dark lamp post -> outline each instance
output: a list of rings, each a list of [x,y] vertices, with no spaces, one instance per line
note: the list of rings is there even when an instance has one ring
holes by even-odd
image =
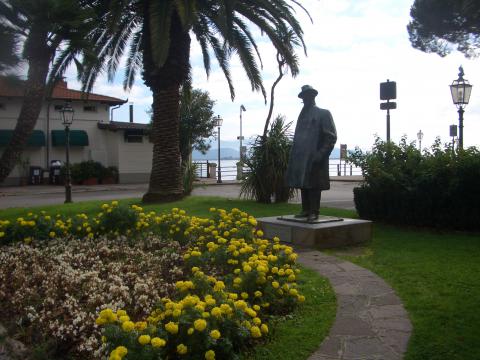
[[[457,106],[458,110],[459,118],[459,128],[458,145],[460,149],[463,149],[463,120],[464,108],[469,102],[470,97],[472,89],[472,85],[468,81],[463,78],[464,74],[463,66],[460,66],[459,69],[458,79],[453,81],[450,87],[453,103]]]
[[[70,127],[73,122],[74,115],[74,111],[70,103],[66,102],[64,106],[61,111],[62,117],[62,123],[65,127],[65,131],[66,163],[66,168],[65,191],[65,203],[71,203],[72,201],[71,179],[70,168],[69,150],[70,146],[70,139],[69,137]]]
[[[217,183],[222,183],[221,174],[221,157],[220,140],[221,142],[220,135],[220,129],[222,125],[223,121],[219,114],[217,117],[214,117],[214,123],[218,128],[218,172]]]
[[[244,163],[243,162],[243,151],[242,142],[244,138],[242,132],[242,111],[245,112],[246,110],[245,106],[243,105],[244,104],[240,105],[240,134],[239,138],[240,144],[240,162]]]

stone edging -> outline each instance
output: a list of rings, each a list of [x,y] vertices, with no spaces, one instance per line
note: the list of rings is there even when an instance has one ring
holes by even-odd
[[[337,298],[337,312],[335,321],[328,336],[324,340],[319,349],[310,356],[308,360],[376,360],[395,360],[402,359],[407,347],[412,328],[408,315],[399,298],[391,287],[382,279],[370,271],[349,262],[319,252],[306,249],[295,249],[299,255],[298,262],[303,265],[316,271],[321,275],[329,279]]]

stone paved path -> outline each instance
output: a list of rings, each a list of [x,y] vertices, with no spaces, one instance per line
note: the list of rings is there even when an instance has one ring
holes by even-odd
[[[299,255],[299,263],[316,271],[323,276],[328,278],[337,296],[337,312],[335,321],[328,336],[317,351],[310,356],[309,360],[395,360],[403,358],[412,329],[408,316],[400,300],[391,287],[383,280],[370,271],[349,262],[313,250],[296,248]]]

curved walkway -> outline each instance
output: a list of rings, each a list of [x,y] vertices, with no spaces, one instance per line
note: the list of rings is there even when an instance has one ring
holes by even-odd
[[[335,321],[329,333],[317,351],[310,356],[309,360],[377,360],[395,360],[403,358],[412,329],[408,316],[400,300],[393,290],[386,282],[370,271],[349,262],[313,250],[297,248],[296,251],[299,255],[298,262],[316,271],[321,275],[329,279],[337,297],[337,312]]]

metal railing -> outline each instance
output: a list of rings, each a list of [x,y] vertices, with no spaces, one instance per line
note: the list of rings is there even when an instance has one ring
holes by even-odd
[[[360,168],[354,166],[354,165],[343,162],[341,164],[335,163],[329,163],[329,176],[358,176],[363,174]],[[223,160],[221,168],[222,179],[227,180],[235,180],[237,177],[237,165],[228,165],[228,163],[232,161],[226,160],[227,165],[223,165]],[[209,165],[214,164],[216,165],[216,161],[210,161],[195,161],[194,163],[197,167],[197,178],[209,178]],[[210,178],[217,178],[218,175],[216,166],[215,167],[215,174]],[[251,170],[246,167],[243,168],[243,174],[247,173]]]

